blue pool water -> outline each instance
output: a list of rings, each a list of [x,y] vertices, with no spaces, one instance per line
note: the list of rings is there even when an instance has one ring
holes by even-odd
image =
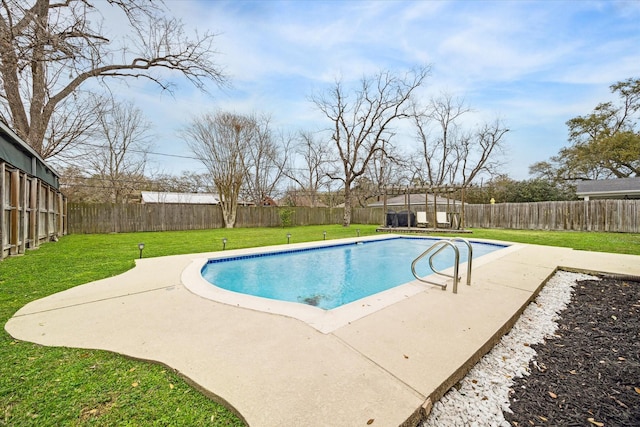
[[[273,299],[307,304],[326,309],[332,309],[340,306],[414,280],[411,270],[411,262],[438,239],[399,237],[390,239],[333,245],[328,247],[310,248],[209,260],[202,270],[202,276],[211,283],[221,288],[236,292]],[[434,258],[434,267],[439,270],[452,267],[454,257],[452,248],[448,248]],[[473,242],[473,259],[505,247],[501,245]],[[422,277],[432,273],[427,259],[423,259],[417,266],[417,273]],[[468,249],[459,241],[461,263],[466,261]]]

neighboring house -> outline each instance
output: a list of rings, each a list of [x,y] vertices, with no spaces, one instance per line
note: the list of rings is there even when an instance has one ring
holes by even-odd
[[[20,138],[5,124],[0,121],[0,214],[0,258],[23,253],[28,249],[38,247],[41,241],[55,240],[57,236],[67,234],[67,201],[59,189],[59,175],[25,142]]]
[[[167,192],[157,192],[141,191],[141,203],[146,204],[158,204],[162,203],[167,204],[195,204],[218,205],[220,204],[220,198],[218,194],[210,193],[189,193]]]
[[[640,177],[601,180],[581,181],[576,183],[576,195],[586,201],[593,199],[640,199]]]
[[[265,196],[262,201],[261,204],[261,206],[266,207],[277,207],[278,205],[278,203],[273,199],[271,197]]]
[[[189,193],[167,192],[161,192],[141,191],[141,204],[189,204],[212,205],[220,205],[220,195],[213,193]],[[252,203],[239,200],[238,205],[248,206],[252,205]]]

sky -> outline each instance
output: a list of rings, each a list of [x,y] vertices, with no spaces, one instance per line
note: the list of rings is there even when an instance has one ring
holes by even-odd
[[[547,160],[568,144],[566,121],[590,113],[598,103],[615,99],[608,88],[615,82],[640,76],[640,1],[290,1],[218,1],[164,0],[169,13],[183,20],[189,31],[215,32],[215,59],[230,79],[230,87],[220,88],[212,84],[207,95],[190,86],[178,75],[171,76],[176,88],[172,96],[147,82],[135,81],[120,89],[119,95],[135,102],[154,126],[155,137],[154,152],[189,157],[191,153],[178,133],[195,115],[206,112],[227,111],[243,114],[257,113],[270,115],[273,129],[288,132],[323,129],[330,125],[309,100],[310,96],[325,91],[339,79],[348,85],[382,70],[403,72],[415,66],[429,65],[432,73],[419,93],[421,102],[445,93],[463,99],[474,112],[466,118],[469,126],[500,118],[511,131],[507,134],[504,173],[517,180],[529,179],[529,166],[535,162]],[[196,160],[155,154],[150,156],[154,171],[177,174],[184,170],[204,172],[205,167]],[[410,134],[400,133],[394,143],[409,154],[420,147]]]

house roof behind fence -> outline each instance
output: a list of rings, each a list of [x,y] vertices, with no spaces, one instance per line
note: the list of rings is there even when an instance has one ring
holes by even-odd
[[[156,203],[179,204],[205,204],[216,205],[220,203],[220,198],[218,194],[210,193],[189,193],[167,192],[157,192],[141,191],[142,203]]]
[[[581,181],[576,183],[576,193],[578,197],[585,198],[640,198],[640,177],[631,177],[627,178],[601,180]]]

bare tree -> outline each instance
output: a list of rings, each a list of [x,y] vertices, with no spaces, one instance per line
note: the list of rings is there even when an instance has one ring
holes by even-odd
[[[430,67],[419,67],[403,75],[397,75],[387,71],[382,71],[372,77],[363,77],[357,90],[351,95],[339,80],[326,94],[311,97],[311,100],[322,113],[332,122],[331,139],[338,152],[341,169],[340,175],[330,175],[332,179],[340,180],[344,186],[345,204],[343,226],[349,226],[351,221],[352,196],[351,192],[354,181],[364,174],[369,163],[375,154],[381,150],[382,141],[391,139],[395,133],[392,126],[398,119],[409,117],[411,96],[416,89],[422,85],[430,71]]]
[[[99,202],[102,195],[98,193],[102,189],[102,185],[95,185],[100,184],[100,180],[92,180],[87,174],[85,169],[76,165],[72,165],[60,169],[60,186],[62,191],[66,196],[69,203],[91,203]]]
[[[104,81],[108,78],[139,78],[148,79],[168,91],[172,87],[166,79],[166,70],[180,73],[201,90],[206,90],[208,81],[223,85],[227,80],[213,60],[213,34],[207,33],[190,39],[185,33],[183,22],[162,16],[160,5],[152,0],[109,0],[105,3],[89,0],[52,1],[48,0],[3,0],[0,6],[0,85],[1,119],[12,126],[18,135],[45,158],[61,153],[74,144],[92,120],[82,117],[88,112],[68,100],[80,91],[83,84],[90,80]],[[123,14],[123,22],[128,22],[130,31],[121,42],[107,39],[102,26],[103,22],[97,6],[114,8]]]
[[[352,206],[366,207],[371,201],[381,201],[383,196],[388,189],[392,187],[399,187],[411,181],[411,177],[409,172],[410,159],[405,157],[395,145],[391,141],[383,140],[379,150],[377,150],[371,158],[363,174],[356,179],[352,188]]]
[[[234,228],[239,197],[246,175],[245,165],[248,157],[249,146],[257,140],[258,126],[253,118],[237,114],[220,112],[215,114],[207,113],[193,119],[191,123],[183,130],[182,134],[192,152],[196,155],[205,166],[212,178],[220,197],[224,223],[226,228]]]
[[[410,159],[400,152],[398,148],[389,141],[383,141],[380,150],[375,153],[368,166],[365,175],[371,183],[371,191],[366,198],[376,196],[379,201],[385,187],[398,186],[404,181],[410,181],[411,177],[407,175],[410,163]]]
[[[437,186],[458,184],[466,187],[481,173],[492,175],[497,173],[502,160],[500,156],[505,135],[509,130],[497,119],[492,123],[483,123],[472,129],[465,128],[462,123],[463,116],[471,111],[461,99],[455,99],[446,94],[438,98],[432,99],[424,111],[415,110],[414,118],[417,140],[421,143],[422,165],[417,166],[420,170],[424,169],[427,174],[420,174],[421,181],[430,186]]]
[[[297,164],[290,164],[284,171],[285,175],[296,183],[304,194],[309,198],[309,202],[312,207],[317,206],[319,190],[326,184],[327,176],[327,166],[332,156],[332,153],[329,146],[317,139],[313,133],[305,131],[300,131],[297,136],[297,143],[293,149],[294,155],[298,161]]]
[[[459,120],[464,114],[470,111],[459,98],[454,100],[449,94],[444,94],[441,98],[432,98],[424,112],[414,111],[414,120],[416,128],[417,138],[421,143],[426,174],[423,178],[428,185],[439,186],[452,179],[452,170],[455,166],[456,159],[454,155],[457,145],[463,140],[468,137],[460,127]]]
[[[206,173],[199,173],[191,171],[182,171],[179,176],[167,174],[162,174],[154,176],[149,182],[148,189],[156,191],[173,192],[198,193],[211,192],[216,190],[213,187],[212,179],[210,175]]]
[[[129,102],[125,103],[118,103],[111,100],[110,107],[99,117],[98,124],[97,143],[86,147],[85,163],[86,169],[94,179],[98,179],[100,189],[95,189],[97,193],[102,193],[102,202],[122,203],[127,202],[133,192],[137,189],[146,181],[144,175],[148,153],[151,148],[151,125],[144,117],[142,111]]]
[[[452,177],[459,177],[461,183],[463,187],[468,187],[474,180],[478,176],[483,173],[493,176],[499,173],[500,168],[503,164],[503,160],[501,156],[503,148],[504,138],[509,130],[498,118],[491,123],[485,123],[476,129],[471,137],[462,139],[455,147],[455,166],[452,171]]]
[[[248,146],[246,154],[243,158],[245,173],[245,182],[242,189],[243,194],[257,206],[262,205],[266,199],[274,197],[277,186],[283,176],[284,167],[287,161],[287,150],[277,143],[278,139],[284,146],[288,144],[286,137],[282,135],[278,138],[274,137],[270,128],[270,118],[266,116],[258,117],[253,115],[248,118],[255,124],[254,138]]]
[[[77,91],[68,97],[62,100],[51,117],[44,138],[48,143],[42,146],[43,151],[41,155],[45,158],[55,158],[62,162],[70,162],[74,163],[78,155],[83,153],[87,150],[78,149],[91,143],[100,129],[99,123],[110,103],[109,99],[94,94]]]

